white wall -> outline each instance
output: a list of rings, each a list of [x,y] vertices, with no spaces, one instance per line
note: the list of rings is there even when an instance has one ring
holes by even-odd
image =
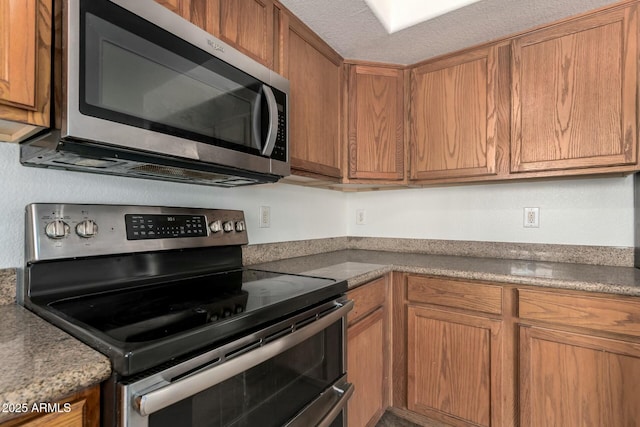
[[[101,203],[182,206],[241,209],[245,211],[250,244],[342,236],[346,236],[346,195],[342,193],[281,184],[272,184],[230,189],[158,181],[26,167],[19,164],[19,147],[14,144],[0,143],[0,243],[0,268],[19,267],[23,265],[24,230],[24,209],[27,204],[35,202]],[[259,206],[271,206],[271,228],[258,228]]]
[[[250,244],[344,236],[388,237],[615,246],[633,247],[633,177],[624,177],[458,186],[436,188],[354,193],[348,193],[279,184],[229,189],[25,167],[19,165],[19,147],[14,144],[0,144],[0,268],[19,267],[23,264],[24,208],[28,203],[43,202],[139,204],[243,209],[245,211]],[[540,207],[540,229],[526,229],[522,227],[523,207]],[[259,206],[271,206],[272,226],[266,230],[258,228]],[[366,209],[367,225],[355,225],[356,209]]]
[[[348,199],[347,216],[347,231],[349,236],[368,236],[483,241],[542,243],[633,247],[634,243],[633,232],[633,176],[623,177],[542,181],[537,182],[501,183],[421,189],[386,191],[354,194]],[[540,207],[540,227],[536,229],[523,227],[523,207]],[[365,209],[366,225],[356,225],[356,213],[357,209]]]

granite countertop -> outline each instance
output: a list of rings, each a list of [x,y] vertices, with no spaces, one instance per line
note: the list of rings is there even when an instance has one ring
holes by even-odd
[[[258,268],[280,272],[309,274],[347,281],[350,289],[391,271],[397,271],[503,283],[518,284],[635,296],[640,296],[640,270],[632,267],[618,267],[538,261],[532,261],[404,253],[362,250],[342,250],[338,251],[252,265],[252,268]]]
[[[396,271],[502,283],[518,284],[636,296],[640,296],[640,270],[635,268],[503,259],[421,254],[359,249],[346,249],[270,262],[254,264],[250,267],[292,274],[301,273],[348,281],[349,288],[353,288],[392,271]],[[13,302],[15,285],[15,270],[5,270],[0,277],[0,318],[3,326],[0,331],[0,404],[28,404],[56,401],[71,393],[101,382],[110,376],[111,370],[109,359]],[[18,414],[0,411],[0,423]]]
[[[0,422],[21,415],[15,412],[15,405],[26,405],[30,408],[34,403],[54,402],[72,393],[101,382],[110,376],[111,370],[109,359],[22,307],[15,304],[0,305],[0,317],[2,326],[0,333]]]

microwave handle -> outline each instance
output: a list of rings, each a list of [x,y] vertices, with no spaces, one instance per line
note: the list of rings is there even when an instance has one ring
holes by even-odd
[[[269,126],[264,145],[262,149],[262,156],[270,157],[274,148],[277,137],[279,124],[278,121],[278,113],[277,104],[272,89],[268,86],[263,84],[263,92],[267,102],[269,118]]]

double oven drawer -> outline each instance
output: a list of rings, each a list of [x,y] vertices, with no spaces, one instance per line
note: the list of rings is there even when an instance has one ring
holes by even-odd
[[[347,314],[354,302],[341,298],[308,311],[154,374],[138,380],[134,379],[117,385],[120,403],[118,424],[131,427],[198,426],[282,426],[299,427],[312,425],[332,427],[346,426],[344,409],[354,387],[346,381],[344,353],[346,320]]]

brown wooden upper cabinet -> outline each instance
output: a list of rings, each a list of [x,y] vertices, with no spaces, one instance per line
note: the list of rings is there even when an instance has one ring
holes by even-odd
[[[213,34],[269,68],[273,68],[274,64],[274,5],[272,0],[215,0],[209,2],[219,14],[214,21]]]
[[[637,4],[612,10],[531,33],[512,41],[512,113],[511,172],[521,172],[635,165],[637,161],[637,116],[636,95],[637,91],[638,31]]]
[[[479,49],[421,65],[410,71],[410,112],[409,116],[410,166],[410,180],[423,180],[492,175],[496,173],[497,153],[496,147],[498,128],[497,112],[499,95],[498,76],[498,48],[494,46]]]
[[[341,162],[342,96],[342,67],[343,59],[304,24],[294,16],[283,10],[279,18],[281,28],[282,52],[280,56],[282,64],[281,72],[290,82],[290,114],[289,133],[291,165],[295,172],[338,179],[342,177]]]
[[[154,0],[162,5],[210,33],[269,68],[273,68],[274,50],[273,44],[274,36],[274,5],[272,0]]]
[[[175,13],[183,17],[188,20],[190,19],[190,0],[154,0],[158,3],[162,5],[170,10]]]
[[[353,179],[402,180],[404,176],[404,100],[403,70],[398,67],[394,68],[379,66],[349,65],[348,104],[348,177]]]
[[[0,0],[0,141],[19,141],[41,128],[48,127],[50,122],[51,46],[52,0]]]

